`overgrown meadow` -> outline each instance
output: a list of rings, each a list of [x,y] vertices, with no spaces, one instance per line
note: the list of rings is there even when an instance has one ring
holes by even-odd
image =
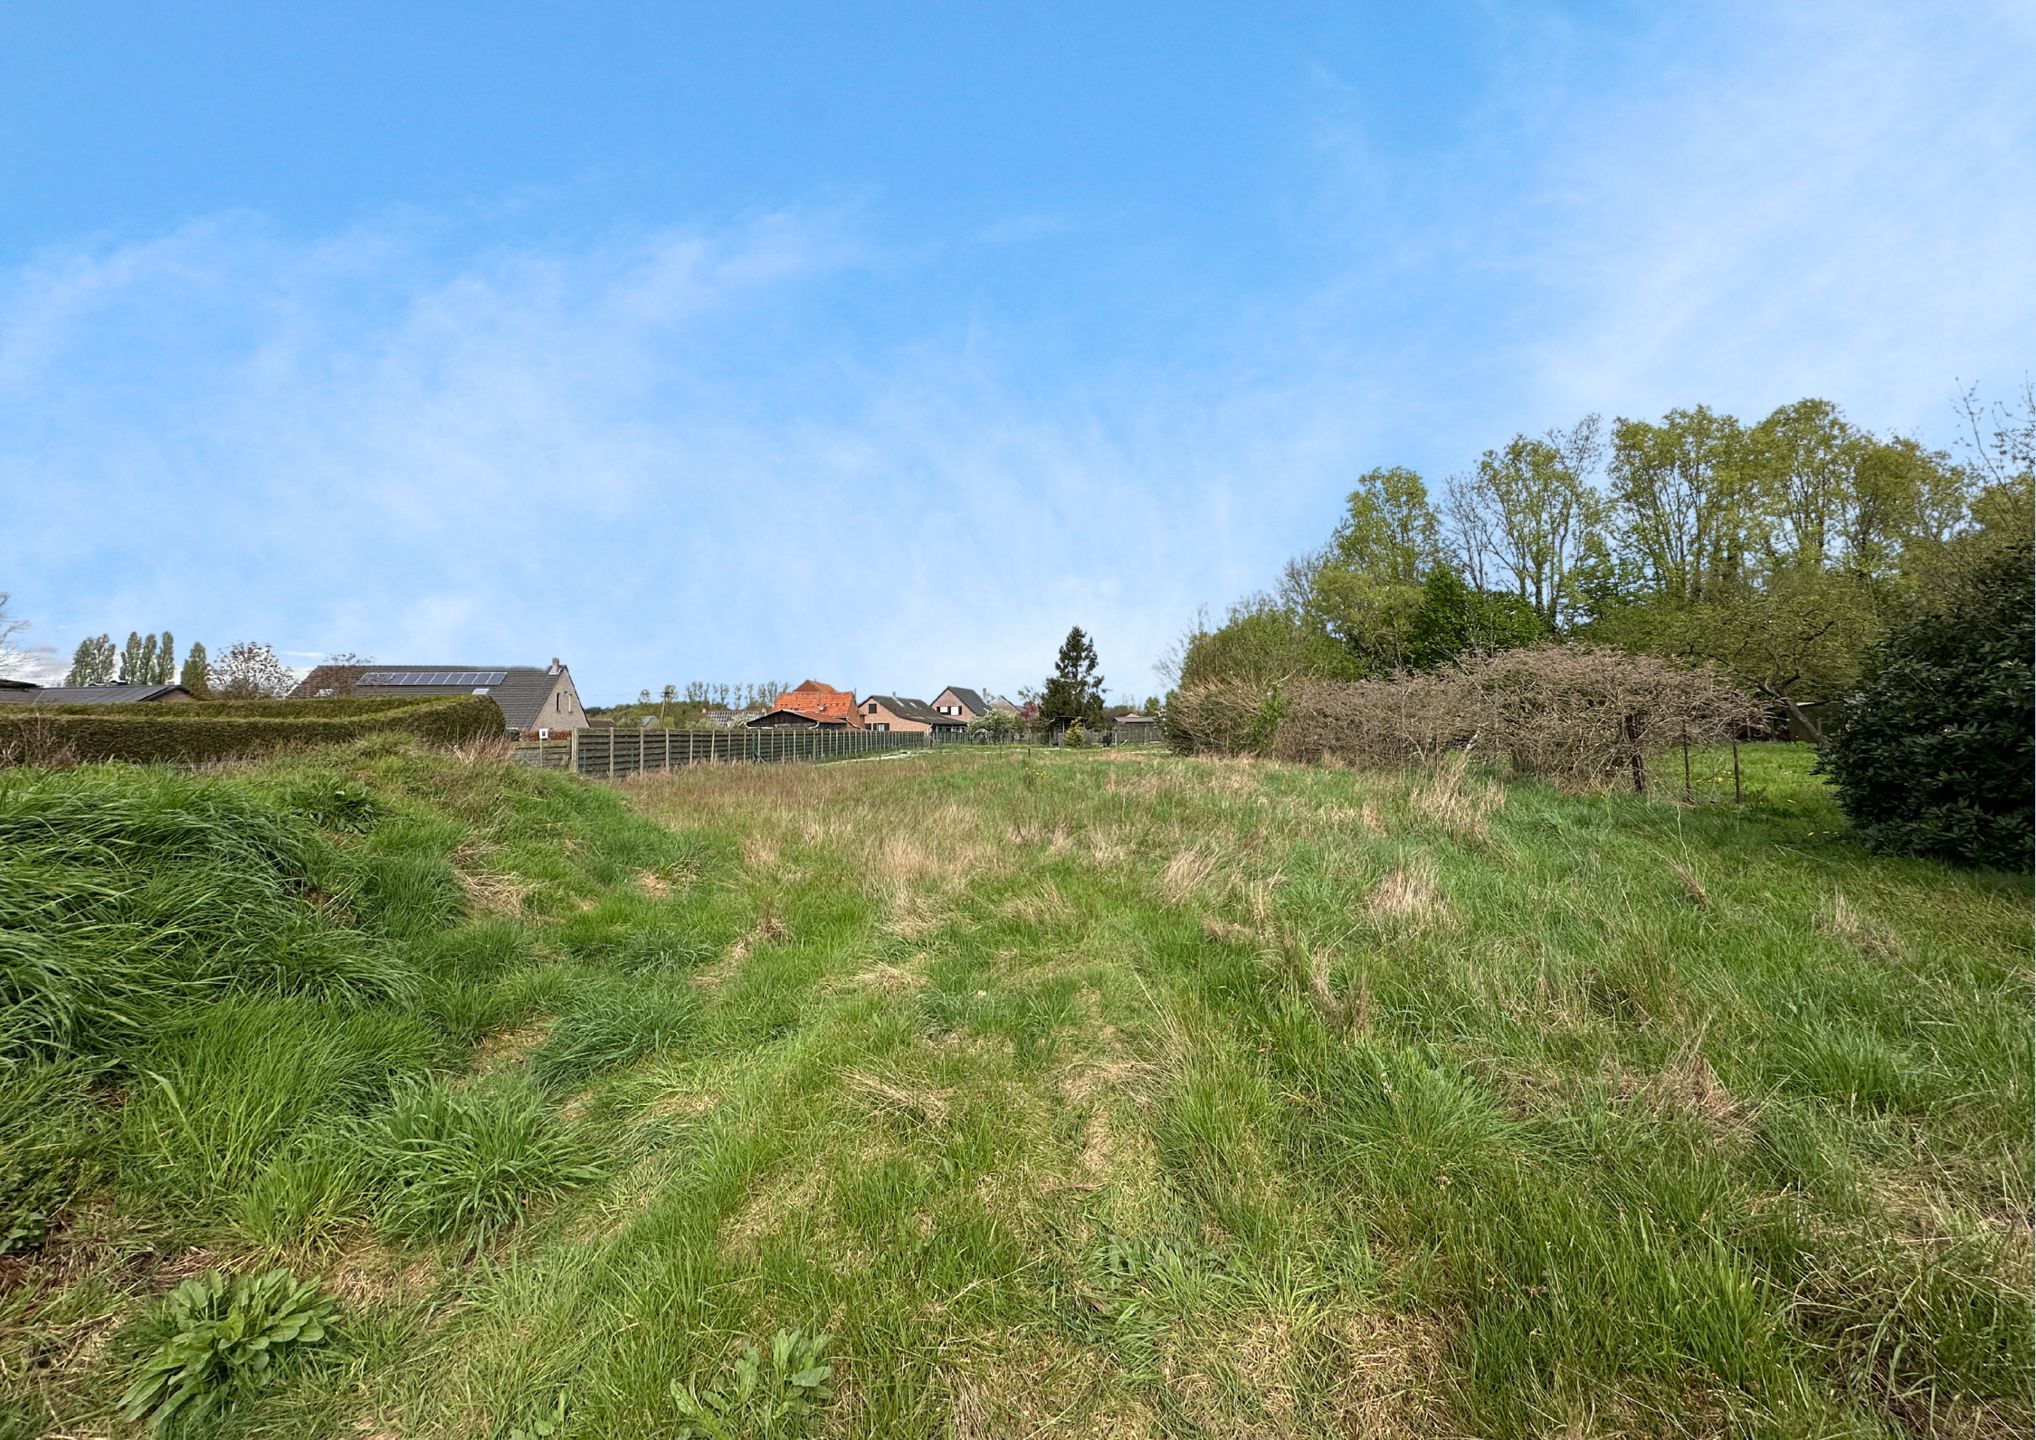
[[[382,740],[217,774],[106,766],[0,776],[0,1436],[131,1434],[149,1422],[136,1387],[222,1280],[284,1270],[319,1289],[243,1286],[275,1358],[205,1380],[160,1432],[228,1436],[2013,1435],[2031,1429],[2031,890],[2028,878],[1871,857],[1851,840],[1801,748],[1747,748],[1746,804],[1734,807],[1728,756],[1700,755],[1696,804],[1501,784],[1462,767],[1407,777],[1137,752],[931,751],[823,766],[706,767],[609,788]]]

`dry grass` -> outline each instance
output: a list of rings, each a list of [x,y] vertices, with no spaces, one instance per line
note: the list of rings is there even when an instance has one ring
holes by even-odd
[[[484,1037],[473,1053],[473,1069],[477,1074],[526,1063],[544,1043],[555,1021],[552,1017],[542,1017],[510,1030],[496,1032]]]
[[[1425,856],[1417,856],[1391,871],[1370,893],[1366,901],[1366,910],[1371,919],[1382,927],[1404,934],[1419,934],[1445,917],[1446,907],[1433,862]]]
[[[1856,907],[1842,891],[1834,891],[1826,907],[1813,920],[1818,930],[1849,946],[1867,958],[1877,960],[1899,959],[1905,954],[1900,939],[1895,933]]]
[[[1505,791],[1490,778],[1472,774],[1469,754],[1460,751],[1436,765],[1427,779],[1415,785],[1408,800],[1412,811],[1452,837],[1470,842],[1488,839],[1490,814],[1504,804]]]
[[[1413,1315],[1366,1311],[1349,1317],[1341,1328],[1341,1352],[1347,1369],[1324,1387],[1334,1397],[1342,1434],[1392,1440],[1402,1437],[1442,1437],[1461,1433],[1439,1400],[1437,1381],[1442,1371],[1443,1333],[1433,1321]]]
[[[527,900],[534,886],[488,868],[488,862],[497,848],[469,838],[448,857],[471,912],[500,915],[520,919],[525,916]]]
[[[740,846],[740,852],[745,866],[752,872],[767,874],[778,870],[781,858],[777,842],[767,836],[752,834],[743,837]]]
[[[852,1070],[843,1075],[843,1085],[851,1092],[867,1100],[873,1113],[903,1117],[936,1125],[947,1119],[951,1102],[947,1092],[917,1084],[895,1072],[879,1073],[866,1070]]]
[[[445,1281],[439,1258],[432,1254],[403,1253],[391,1250],[374,1238],[362,1236],[324,1265],[320,1278],[324,1288],[350,1309],[410,1305],[429,1297]]]
[[[1180,851],[1170,860],[1162,873],[1159,884],[1160,892],[1170,905],[1181,906],[1193,901],[1212,901],[1219,898],[1211,893],[1216,872],[1216,861],[1214,856],[1198,846]]]
[[[1686,863],[1670,860],[1669,867],[1678,880],[1691,903],[1700,909],[1710,909],[1714,906],[1707,889],[1698,875]]]

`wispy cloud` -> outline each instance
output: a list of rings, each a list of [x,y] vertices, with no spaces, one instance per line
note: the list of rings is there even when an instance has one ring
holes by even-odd
[[[1240,503],[1237,473],[1285,473],[1298,450],[1335,464],[1311,406],[1259,395],[1240,403],[1205,376],[1159,388],[1028,385],[980,335],[860,342],[826,320],[829,298],[862,282],[869,248],[850,217],[792,213],[718,233],[664,231],[567,251],[515,250],[444,263],[433,236],[399,225],[293,246],[245,216],[210,221],[155,242],[41,263],[13,281],[3,411],[20,422],[0,458],[23,481],[22,532],[40,537],[29,571],[43,593],[72,596],[74,626],[174,623],[219,638],[255,634],[297,653],[344,648],[406,658],[571,656],[595,694],[693,676],[821,671],[870,688],[1025,682],[1074,620],[1100,628],[1127,661],[1115,676],[1131,692],[1151,688],[1145,665],[1209,584],[1242,587],[1250,571],[1223,565],[1212,536],[1247,536],[1266,516]]]

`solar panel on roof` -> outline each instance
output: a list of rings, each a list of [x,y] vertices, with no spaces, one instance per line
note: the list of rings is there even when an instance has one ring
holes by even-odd
[[[506,670],[456,672],[386,671],[371,671],[363,673],[358,683],[363,686],[386,687],[456,687],[467,688],[500,685],[506,678]]]

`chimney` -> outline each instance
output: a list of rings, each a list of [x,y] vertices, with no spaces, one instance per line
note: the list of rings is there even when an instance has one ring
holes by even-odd
[[[552,657],[549,668],[548,673],[555,675],[561,672],[562,666],[559,657]]]

